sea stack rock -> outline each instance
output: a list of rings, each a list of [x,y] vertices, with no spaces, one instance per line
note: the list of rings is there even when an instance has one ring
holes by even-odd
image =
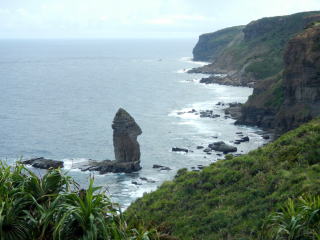
[[[113,130],[113,142],[114,148],[115,158],[118,163],[134,163],[139,169],[135,170],[140,170],[140,148],[139,144],[137,140],[137,137],[142,134],[142,130],[131,115],[126,111],[124,109],[120,108],[117,112],[114,118],[112,126]]]

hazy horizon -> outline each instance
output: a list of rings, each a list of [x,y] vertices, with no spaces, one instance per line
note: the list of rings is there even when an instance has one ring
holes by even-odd
[[[132,1],[128,0],[117,1],[105,0],[32,0],[28,1],[18,0],[5,0],[0,3],[0,39],[132,39],[161,38],[165,39],[196,38],[202,33],[211,32],[227,27],[238,25],[243,25],[260,18],[291,14],[306,11],[317,11],[320,7],[320,0],[310,0],[300,1],[294,0],[262,0],[258,1],[246,0],[230,0],[226,2],[203,0],[197,2],[190,0],[155,0],[151,1],[145,0]]]

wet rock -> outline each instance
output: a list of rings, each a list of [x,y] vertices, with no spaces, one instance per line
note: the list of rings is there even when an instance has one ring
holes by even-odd
[[[231,152],[236,152],[237,150],[237,148],[233,146],[227,144],[222,141],[218,141],[220,142],[216,142],[208,145],[209,148],[213,150],[225,153],[225,154]]]
[[[164,166],[156,164],[155,165],[154,163],[153,168],[160,168],[164,167]]]
[[[173,147],[172,150],[174,152],[183,152],[187,153],[190,151],[188,149],[176,147]]]
[[[250,140],[248,136],[246,136],[240,139],[242,140],[240,141],[244,142],[248,142]]]
[[[270,139],[270,136],[268,135],[263,135],[262,138],[266,140]]]
[[[153,168],[161,170],[173,170],[171,168],[164,166],[156,164],[155,165],[154,163]]]
[[[140,177],[140,180],[145,181],[149,183],[155,183],[156,181],[149,179],[145,177]]]
[[[216,118],[221,116],[218,114],[214,114],[212,110],[206,110],[204,111],[200,111],[200,118]]]
[[[192,111],[188,111],[188,113],[194,113],[198,112],[194,109],[190,110]]]
[[[132,181],[131,183],[135,185],[142,185],[142,184],[136,181]]]
[[[61,161],[54,160],[50,159],[46,159],[42,157],[38,158],[35,158],[27,160],[20,162],[23,164],[31,165],[33,167],[43,169],[48,169],[52,168],[54,169],[59,168],[63,168],[64,167],[64,163]]]
[[[197,146],[197,149],[203,149],[205,147],[201,146]]]
[[[173,170],[171,168],[163,166],[163,167],[160,168],[160,170]]]
[[[209,148],[205,148],[203,151],[203,152],[207,153],[212,151],[212,149],[208,147]]]

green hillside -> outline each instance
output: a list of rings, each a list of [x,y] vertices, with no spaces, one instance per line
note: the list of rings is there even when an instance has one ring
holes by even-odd
[[[214,33],[201,35],[193,52],[195,60],[211,61],[212,64],[203,68],[204,72],[224,72],[228,73],[232,72],[234,78],[241,78],[245,84],[251,81],[256,81],[270,77],[280,72],[283,68],[283,52],[288,40],[301,31],[307,26],[313,22],[320,20],[320,11],[315,11],[311,12],[306,12],[298,13],[286,16],[281,16],[264,18],[254,21],[243,27],[243,26],[224,29]],[[225,44],[213,44],[221,41],[222,36]]]
[[[183,169],[179,170],[174,180],[166,182],[154,192],[146,194],[131,205],[126,212],[132,224],[137,224],[138,218],[148,226],[155,226],[161,231],[184,240],[193,239],[258,239],[262,224],[271,212],[278,209],[280,205],[284,204],[289,197],[297,197],[304,193],[320,194],[320,119],[316,119],[283,135],[274,142],[242,156],[237,157],[227,156],[225,160],[221,160],[205,168],[201,172],[189,171]]]

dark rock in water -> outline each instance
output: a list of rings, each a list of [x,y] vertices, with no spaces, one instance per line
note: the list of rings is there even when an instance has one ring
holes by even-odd
[[[63,168],[64,167],[64,163],[61,161],[54,160],[48,159],[42,158],[44,157],[39,157],[41,158],[35,158],[28,160],[22,161],[23,164],[31,165],[33,167],[43,169],[48,169],[52,168],[54,169],[59,168]]]
[[[155,165],[154,163],[153,168],[160,168],[164,167],[164,166],[156,164]]]
[[[176,147],[173,147],[172,150],[174,152],[183,152],[187,153],[190,151],[188,149]]]
[[[118,173],[122,172],[127,173],[129,173],[137,171],[141,169],[140,162],[141,161],[129,162],[121,162],[108,160],[104,160],[104,161],[95,162],[91,162],[89,167],[85,168],[82,168],[83,171],[89,170],[90,171],[97,171],[101,174],[110,173],[108,172]]]
[[[141,185],[143,184],[136,182],[138,181],[132,181],[131,183],[135,185]]]
[[[219,102],[215,105],[218,106],[223,106],[226,105],[222,102]]]
[[[271,138],[270,137],[269,135],[268,135],[263,135],[262,138],[266,140]]]
[[[208,145],[208,147],[212,149],[213,150],[225,153],[225,154],[231,152],[236,152],[237,150],[237,148],[233,146],[227,144],[222,141],[218,141],[220,142],[216,142]]]
[[[250,140],[248,136],[246,136],[240,139],[242,140],[240,141],[244,142],[248,142]]]
[[[250,140],[248,136],[244,136],[246,137],[243,137],[240,139],[234,141],[235,144],[239,144],[243,142],[248,142]],[[239,136],[242,136],[240,133]]]
[[[140,177],[140,180],[145,181],[149,183],[155,183],[156,181],[149,179],[148,179],[145,177]]]
[[[197,149],[203,149],[205,147],[201,146],[197,146]]]
[[[161,170],[173,170],[171,168],[164,166],[156,164],[154,164],[153,167],[154,168]]]
[[[207,153],[212,151],[212,149],[210,148],[206,148],[202,151]]]
[[[240,135],[244,133],[242,132],[236,132],[236,134]]]
[[[163,167],[160,168],[160,170],[173,170],[171,168],[163,166]]]
[[[194,109],[190,110],[192,111],[188,111],[188,113],[196,113],[196,110]]]
[[[203,111],[200,111],[200,117],[203,118],[216,118],[221,116],[218,114],[214,114],[212,110],[207,110]]]

